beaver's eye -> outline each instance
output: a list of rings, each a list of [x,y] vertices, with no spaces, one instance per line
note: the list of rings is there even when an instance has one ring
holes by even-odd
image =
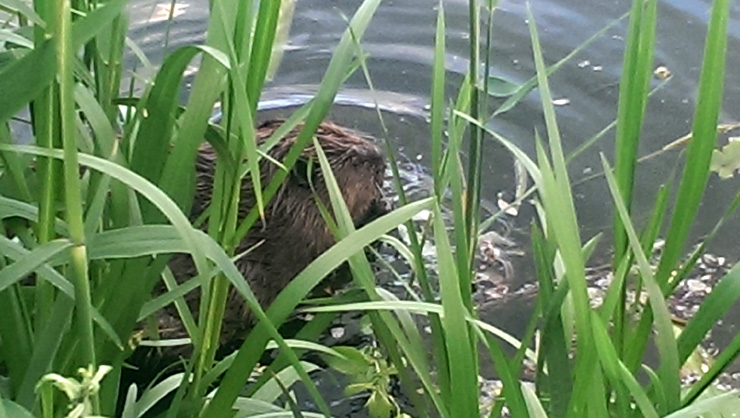
[[[295,183],[302,187],[309,188],[311,183],[315,180],[314,174],[309,166],[305,160],[298,160],[291,171],[291,177]]]

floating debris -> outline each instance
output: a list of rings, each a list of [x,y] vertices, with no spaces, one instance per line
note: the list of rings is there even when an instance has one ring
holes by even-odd
[[[660,79],[662,80],[666,80],[671,77],[672,73],[671,72],[667,67],[663,66],[658,66],[654,71],[654,75]]]

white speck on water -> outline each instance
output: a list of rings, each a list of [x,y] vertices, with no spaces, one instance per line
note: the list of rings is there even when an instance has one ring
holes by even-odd
[[[601,65],[597,66],[593,66],[593,71],[595,72],[599,72],[603,70],[603,66],[599,66]]]
[[[561,98],[559,99],[555,99],[552,101],[553,105],[558,106],[564,106],[570,104],[570,99],[565,98]]]
[[[577,64],[579,68],[584,68],[590,65],[592,63],[588,60],[584,60]]]

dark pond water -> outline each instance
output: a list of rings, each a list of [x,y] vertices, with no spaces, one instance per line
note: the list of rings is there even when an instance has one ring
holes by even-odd
[[[371,57],[369,67],[376,91],[372,94],[360,73],[348,81],[332,119],[379,135],[380,131],[372,107],[374,98],[386,112],[391,138],[408,155],[419,159],[422,166],[429,153],[427,115],[437,0],[394,0],[381,4],[362,44]],[[647,154],[688,133],[690,129],[710,2],[696,0],[661,3],[655,64],[665,66],[674,74],[668,85],[651,98],[639,153]],[[567,150],[573,150],[615,119],[618,87],[627,21],[622,22],[598,39],[552,77],[551,85],[555,98],[569,100],[568,104],[557,108],[561,131]],[[351,16],[361,1],[302,0],[297,3],[287,48],[278,72],[263,97],[263,106],[273,108],[289,107],[305,100],[321,79],[337,41],[346,26],[345,16]],[[531,4],[540,31],[546,62],[554,63],[629,9],[631,1],[534,0]],[[166,51],[187,44],[203,42],[207,23],[207,0],[177,2],[175,22],[169,27],[169,44],[163,48],[167,31],[166,14],[170,2],[134,1],[131,7],[131,37],[156,65]],[[534,74],[524,2],[501,0],[494,20],[492,73],[522,83]],[[447,66],[450,92],[456,87],[467,69],[467,1],[454,0],[444,2],[447,28]],[[521,105],[492,122],[493,128],[527,150],[532,151],[534,129],[543,130],[538,95],[532,94]],[[724,108],[720,122],[735,122],[740,104],[740,24],[740,5],[734,1],[730,22]],[[610,219],[604,215],[609,199],[604,181],[594,180],[576,187],[579,216],[585,237],[609,228]],[[641,164],[637,187],[635,212],[640,214],[652,207],[655,190],[673,172],[678,152],[669,152]],[[487,143],[484,157],[486,176],[483,188],[484,197],[494,203],[498,192],[514,190],[511,158],[495,143]],[[712,180],[700,217],[708,221],[696,227],[696,236],[706,233],[731,200],[738,182]],[[570,168],[574,182],[599,169],[599,152],[603,152],[613,160],[613,134],[607,136],[574,162]],[[732,255],[737,246],[730,227],[715,240],[715,251]]]
[[[384,110],[392,142],[406,155],[423,166],[429,157],[430,146],[427,117],[437,0],[395,0],[382,3],[362,43],[370,58],[369,67],[376,91],[371,93],[361,75],[350,78],[331,117],[339,123],[376,134],[381,132],[372,106],[375,99]],[[639,153],[646,155],[689,132],[691,123],[710,4],[708,0],[661,1],[655,64],[667,67],[673,76],[666,86],[650,99]],[[624,40],[628,24],[624,19],[550,78],[555,99],[568,99],[568,104],[556,107],[566,150],[573,150],[615,119]],[[302,0],[297,2],[291,31],[282,64],[263,96],[263,107],[279,114],[305,100],[319,82],[346,24],[344,16],[350,16],[361,2],[357,0]],[[629,9],[630,0],[534,0],[530,2],[540,31],[546,62],[551,65]],[[501,0],[493,24],[492,73],[515,82],[524,82],[534,74],[524,2]],[[153,62],[161,61],[166,30],[165,11],[169,2],[134,1],[131,7],[131,36]],[[444,1],[448,37],[446,65],[450,92],[454,91],[467,69],[467,2],[462,0]],[[578,185],[574,190],[584,239],[602,231],[609,232],[611,221],[608,189],[602,178]],[[544,133],[539,97],[533,93],[516,108],[492,121],[493,128],[531,153],[535,128]],[[740,120],[740,3],[733,1],[730,19],[724,108],[719,121],[725,123]],[[639,217],[651,210],[656,190],[671,175],[679,159],[678,151],[671,151],[641,164],[636,188],[635,212]],[[169,28],[169,49],[204,41],[208,1],[202,0],[177,3],[175,23]],[[514,172],[511,158],[499,145],[489,142],[485,146],[483,197],[494,206],[498,193],[514,191]],[[710,230],[732,200],[740,184],[738,180],[720,181],[713,175],[693,236],[697,239]],[[600,169],[599,153],[604,152],[613,162],[613,131],[570,165],[573,181],[580,179]],[[736,261],[740,248],[736,240],[740,219],[736,214],[715,240],[711,251]],[[515,306],[511,311],[490,316],[493,323],[504,317],[514,333],[520,326]],[[533,281],[526,257],[515,263],[517,281]],[[515,230],[527,230],[532,212],[525,210],[521,216],[510,220]],[[721,339],[737,332],[732,320],[715,338]],[[526,251],[530,247],[525,235],[518,244]]]

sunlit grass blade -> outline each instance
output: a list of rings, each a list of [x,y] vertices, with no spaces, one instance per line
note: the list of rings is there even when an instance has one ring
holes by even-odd
[[[532,418],[544,418],[548,417],[540,400],[537,395],[526,383],[521,383],[522,391],[524,398],[526,402],[528,415]]]
[[[72,64],[75,53],[72,40],[71,0],[64,0],[56,5],[57,18],[54,24],[52,33],[56,54],[56,75],[59,91],[59,131],[62,137],[63,155],[63,176],[65,212],[66,220],[69,227],[69,238],[72,242],[70,267],[68,273],[75,289],[75,324],[81,347],[75,362],[86,367],[97,368],[92,317],[92,304],[88,265],[86,254],[85,235],[78,155],[76,136],[77,130],[75,125],[74,78],[72,72]],[[93,412],[100,412],[96,394],[93,398]]]
[[[720,416],[731,415],[735,413],[740,407],[740,400],[737,389],[729,392],[718,395],[705,399],[700,400],[668,415],[664,418],[693,418],[699,416],[711,416],[708,414],[720,414]]]
[[[256,25],[254,29],[253,41],[251,46],[248,77],[246,81],[246,87],[245,94],[250,98],[249,107],[250,114],[253,119],[256,117],[257,106],[267,74],[271,64],[271,59],[273,55],[273,47],[282,1],[270,1],[266,2],[261,2],[256,20]]]
[[[178,230],[195,260],[197,265],[204,265],[204,259],[194,236],[195,231],[186,217],[165,193],[140,176],[123,167],[100,158],[80,153],[79,160],[81,164],[102,172],[127,185],[143,195],[164,213],[167,217]],[[26,153],[39,156],[44,156],[59,159],[63,158],[63,154],[58,150],[49,150],[33,146],[11,145],[0,145],[0,150]]]
[[[577,413],[582,403],[603,402],[602,400],[586,397],[586,388],[593,374],[593,355],[588,297],[585,278],[585,262],[581,247],[581,240],[566,166],[546,72],[533,15],[528,6],[528,19],[541,99],[546,123],[552,161],[552,171],[542,148],[537,140],[538,160],[543,177],[543,184],[540,193],[548,218],[548,228],[552,228],[565,268],[567,281],[569,285],[574,307],[578,362],[576,363],[574,396],[570,403],[570,413]]]
[[[502,392],[502,400],[495,404],[503,404],[505,398],[505,404],[512,416],[526,416],[528,408],[525,397],[522,392],[522,386],[517,371],[519,371],[518,364],[509,360],[496,339],[483,335],[480,329],[475,329],[479,337],[488,349],[496,371],[501,380],[503,385]]]
[[[21,0],[1,0],[0,5],[7,11],[8,11],[20,14],[30,21],[39,26],[43,28],[47,25],[42,18],[25,2]]]
[[[437,250],[441,296],[444,313],[442,322],[449,359],[450,384],[460,396],[453,396],[451,400],[450,409],[463,416],[479,416],[477,393],[477,366],[475,345],[471,340],[470,330],[465,321],[466,305],[461,292],[458,273],[440,209],[437,203],[434,207],[433,220],[435,243]]]
[[[536,381],[540,390],[549,393],[551,400],[549,407],[552,417],[562,417],[566,415],[568,403],[572,396],[573,378],[573,372],[568,360],[568,352],[562,320],[561,308],[568,290],[567,282],[563,282],[557,285],[556,276],[554,270],[555,250],[545,237],[541,229],[535,223],[532,228],[532,243],[540,292],[539,297],[543,312],[543,321],[538,363],[539,364]],[[544,369],[545,363],[549,373],[545,374]]]
[[[348,303],[304,308],[302,311],[314,313],[355,311],[390,310],[401,310],[415,314],[434,315],[444,316],[444,308],[440,305],[435,303],[397,300],[385,300],[383,301],[377,301]],[[501,329],[486,323],[474,317],[470,314],[466,314],[466,319],[470,324],[505,342],[511,347],[518,350],[522,347],[519,341],[510,334]],[[534,360],[534,353],[530,350],[526,350],[526,355],[528,359]]]
[[[2,219],[14,217],[22,218],[32,222],[39,222],[39,211],[38,207],[29,203],[9,198],[4,196],[0,196],[0,218]],[[54,219],[54,224],[58,233],[62,234],[66,234],[67,230],[66,223],[60,219]]]
[[[374,333],[387,352],[392,364],[403,365],[403,359],[400,352],[403,351],[414,367],[425,372],[428,367],[425,363],[419,361],[424,358],[424,353],[413,342],[418,344],[421,338],[417,331],[416,327],[406,327],[407,331],[414,333],[412,337],[405,335],[402,330],[404,316],[399,317],[401,323],[386,313],[371,314],[370,318]],[[328,190],[334,218],[324,216],[328,224],[337,221],[333,232],[338,240],[344,239],[355,230],[354,224],[336,179],[332,172],[331,166],[318,141],[314,139],[314,145],[320,165],[322,174]],[[348,260],[354,281],[359,287],[365,291],[369,299],[376,300],[381,298],[376,288],[374,275],[364,252],[352,254]],[[407,369],[403,368],[397,368],[404,391],[418,408],[422,408],[422,404],[415,387],[411,387],[412,378]],[[428,379],[422,379],[431,395]],[[437,400],[434,395],[432,399]]]
[[[654,45],[657,8],[657,1],[653,0],[646,3],[640,0],[634,0],[630,13],[630,22],[623,66],[623,74],[620,89],[617,125],[615,176],[628,210],[631,207],[635,168],[637,159],[637,150],[649,86],[648,84],[652,74],[653,49]],[[619,218],[615,214],[615,265],[621,258],[627,246],[627,239]]]
[[[174,145],[165,165],[159,185],[181,208],[189,210],[192,202],[194,186],[194,174],[193,169],[199,146],[203,139],[214,105],[225,89],[227,69],[219,61],[205,54],[195,78],[186,110],[179,118],[180,126]],[[228,50],[224,35],[224,28],[233,28],[238,16],[238,2],[231,0],[221,0],[213,7],[206,38],[206,45],[220,51]]]
[[[37,269],[55,256],[69,250],[74,244],[70,241],[66,239],[60,239],[37,247],[32,251],[25,254],[22,258],[0,270],[0,292],[13,284],[18,282]]]
[[[138,400],[133,404],[124,408],[123,412],[124,416],[127,412],[130,416],[138,418],[142,416],[159,402],[179,387],[180,383],[183,378],[183,373],[180,373],[169,376],[154,386],[146,390]]]

